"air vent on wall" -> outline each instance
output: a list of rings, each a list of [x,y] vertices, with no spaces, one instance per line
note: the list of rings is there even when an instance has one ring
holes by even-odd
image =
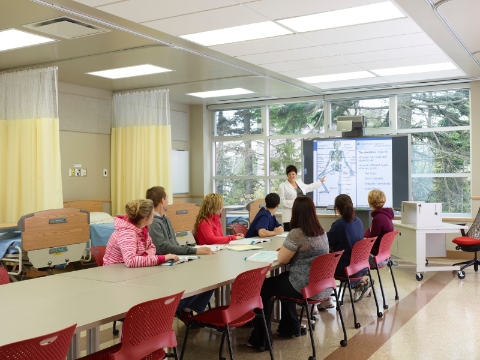
[[[278,98],[273,96],[267,97],[269,96],[265,97],[253,97],[249,98],[233,99],[226,99],[216,100],[217,103],[233,103],[244,102],[255,101],[270,100]]]
[[[24,25],[24,27],[43,33],[67,39],[73,39],[102,33],[110,31],[106,29],[86,23],[67,17],[60,17],[30,24]]]

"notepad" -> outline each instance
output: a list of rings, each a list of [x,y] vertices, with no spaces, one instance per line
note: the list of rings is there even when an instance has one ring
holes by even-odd
[[[235,251],[242,251],[255,250],[262,249],[262,247],[257,245],[234,245],[230,246],[231,245],[227,246],[227,249]]]
[[[264,262],[272,263],[278,259],[278,252],[276,251],[261,251],[245,258],[245,260],[249,261]]]
[[[271,239],[269,238],[244,238],[246,239],[233,240],[229,242],[229,245],[252,245],[265,242],[271,242]]]
[[[160,265],[165,266],[171,266],[186,262],[193,260],[201,259],[200,258],[200,256],[194,255],[190,255],[188,256],[178,256],[179,260],[176,262],[172,262],[174,261],[170,260]]]
[[[211,251],[216,252],[224,249],[228,245],[197,245],[193,247],[196,248],[206,247],[209,248]]]

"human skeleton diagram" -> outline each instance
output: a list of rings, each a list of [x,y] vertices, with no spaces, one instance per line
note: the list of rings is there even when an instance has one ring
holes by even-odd
[[[328,161],[323,171],[318,175],[317,180],[324,176],[334,173],[338,173],[338,193],[341,194],[342,192],[342,161],[348,169],[351,176],[355,176],[355,172],[353,171],[345,157],[344,151],[340,150],[341,142],[336,140],[334,143],[334,150],[331,150],[329,153]],[[319,190],[319,193],[329,193],[329,190],[323,182],[322,183],[323,190]]]

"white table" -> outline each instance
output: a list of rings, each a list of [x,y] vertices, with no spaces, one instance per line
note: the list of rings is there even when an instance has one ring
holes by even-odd
[[[465,226],[447,223],[422,227],[418,227],[410,224],[402,224],[398,221],[394,221],[394,229],[400,231],[392,247],[392,255],[398,256],[402,259],[416,264],[416,277],[418,281],[424,280],[422,272],[433,271],[458,271],[460,266],[427,266],[429,261],[425,259],[429,256],[440,257],[446,257],[446,239],[445,234],[450,233],[458,233],[460,236],[460,230],[467,228]]]

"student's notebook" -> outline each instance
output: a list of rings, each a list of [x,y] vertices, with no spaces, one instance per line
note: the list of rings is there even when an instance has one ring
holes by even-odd
[[[255,250],[262,249],[262,247],[257,245],[230,245],[226,247],[228,248],[226,249],[237,251],[242,251]]]
[[[272,263],[278,259],[278,252],[276,251],[261,251],[245,258],[245,260],[251,261]]]
[[[265,242],[271,242],[271,239],[269,238],[245,238],[243,239],[229,241],[229,245],[252,245]]]
[[[194,255],[189,255],[187,256],[178,256],[179,260],[177,262],[173,262],[173,260],[170,260],[160,265],[165,266],[170,266],[175,265],[186,262],[192,260],[200,259],[200,256]]]
[[[228,246],[226,245],[196,245],[195,248],[206,247],[210,249],[211,251],[216,252],[222,250]]]

